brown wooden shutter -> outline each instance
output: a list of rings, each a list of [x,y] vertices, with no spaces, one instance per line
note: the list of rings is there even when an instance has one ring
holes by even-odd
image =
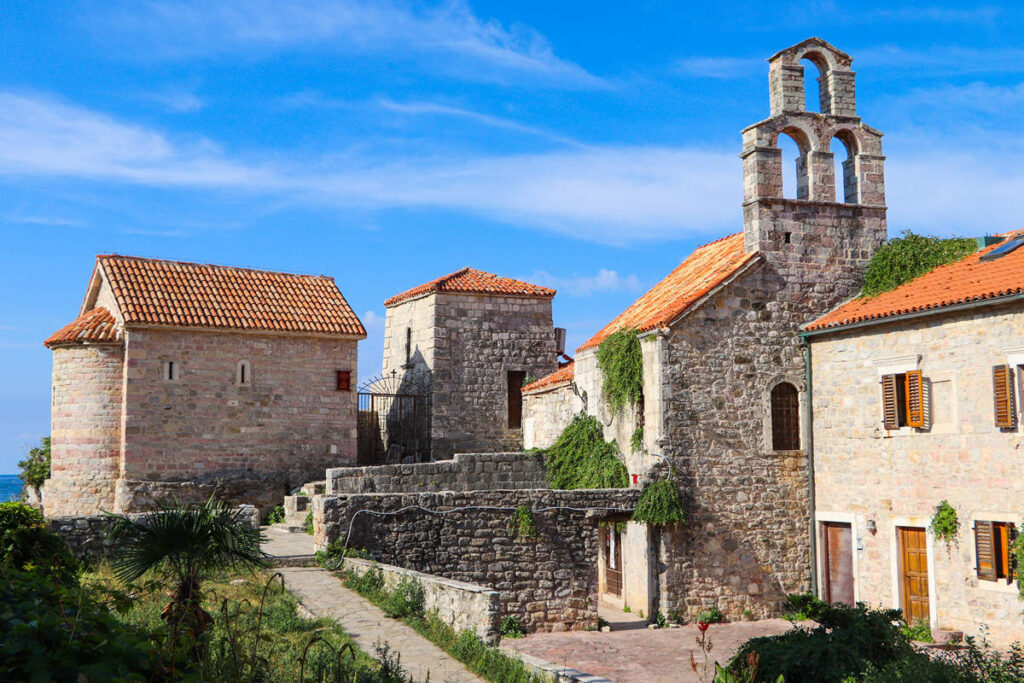
[[[336,391],[351,391],[351,372],[349,371],[338,370],[336,373]]]
[[[889,430],[898,429],[897,382],[896,375],[884,375],[881,380],[882,388],[883,410],[883,423],[885,428]]]
[[[1015,426],[1015,418],[1012,370],[1006,365],[996,365],[992,369],[995,425],[1000,428],[1011,428]]]
[[[923,383],[922,373],[919,369],[914,371],[908,371],[905,376],[906,412],[907,425],[911,427],[922,428],[925,426],[925,413]]]
[[[977,575],[979,579],[995,581],[997,577],[994,550],[993,523],[988,521],[976,521],[974,529],[975,533],[976,557],[976,565]]]

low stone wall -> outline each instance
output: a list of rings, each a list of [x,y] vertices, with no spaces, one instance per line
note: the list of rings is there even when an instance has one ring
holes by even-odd
[[[499,590],[502,614],[517,617],[529,631],[583,630],[597,627],[598,522],[628,518],[638,499],[639,489],[572,490],[529,490],[501,490],[405,494],[362,494],[314,497],[314,543],[319,550],[334,540],[343,540],[353,524],[349,547],[367,549],[374,560],[430,574],[492,587]],[[538,534],[536,538],[513,538],[509,529],[512,512],[519,506],[530,507]],[[432,514],[420,509],[391,514],[411,505],[446,514]],[[459,509],[469,507],[498,508],[494,509]]]
[[[327,494],[456,491],[496,489],[530,489],[547,488],[542,458],[528,453],[455,454],[454,459],[429,463],[335,468],[327,469]]]
[[[488,587],[432,575],[392,565],[382,564],[355,558],[346,558],[344,568],[362,576],[372,568],[379,568],[383,573],[385,589],[392,590],[405,578],[412,578],[420,582],[424,589],[424,607],[427,612],[436,610],[439,618],[459,632],[465,629],[473,630],[488,644],[493,645],[499,640],[501,611],[498,591]]]

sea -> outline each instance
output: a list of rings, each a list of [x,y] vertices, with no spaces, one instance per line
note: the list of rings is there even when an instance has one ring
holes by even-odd
[[[0,475],[0,502],[12,501],[17,499],[22,489],[22,482],[18,475]]]

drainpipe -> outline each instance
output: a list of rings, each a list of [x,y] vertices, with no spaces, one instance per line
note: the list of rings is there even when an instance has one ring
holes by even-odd
[[[805,433],[805,447],[808,465],[809,523],[809,542],[811,565],[811,592],[815,595],[819,595],[817,567],[817,547],[815,511],[816,502],[815,493],[814,447],[813,436],[813,382],[811,345],[806,336],[801,335],[801,345],[804,351],[805,373],[806,406]]]

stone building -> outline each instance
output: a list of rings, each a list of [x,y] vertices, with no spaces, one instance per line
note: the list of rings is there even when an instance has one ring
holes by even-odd
[[[211,495],[265,507],[280,501],[290,488],[321,477],[327,467],[354,462],[356,442],[356,393],[357,342],[366,331],[331,278],[120,256],[99,256],[78,317],[44,342],[53,352],[52,431],[52,476],[44,488],[44,505],[47,516],[86,515],[102,510],[125,512],[140,510],[156,498],[203,499]]]
[[[429,397],[430,439],[433,459],[448,459],[456,452],[496,452],[522,449],[522,399],[520,390],[526,380],[546,375],[557,368],[556,335],[552,320],[554,290],[469,268],[465,268],[387,299],[382,376],[398,376],[400,393],[424,393]]]
[[[1021,605],[1008,548],[1024,509],[1024,486],[1018,473],[1022,443],[1024,351],[1024,243],[1020,234],[958,262],[939,268],[888,293],[847,303],[808,325],[806,335],[812,358],[813,453],[816,568],[822,597],[834,601],[867,603],[902,609],[909,622],[924,620],[934,628],[953,629],[976,635],[984,623],[997,645],[1024,639]],[[956,510],[960,532],[948,544],[927,529],[938,505],[945,500]]]
[[[525,387],[527,447],[549,445],[571,412],[564,405],[577,406],[600,418],[608,440],[616,439],[634,484],[673,471],[687,507],[688,524],[672,532],[656,533],[634,523],[602,542],[602,586],[606,599],[624,601],[648,614],[675,610],[692,619],[703,609],[716,605],[729,618],[776,615],[786,594],[811,588],[809,477],[802,412],[806,399],[806,368],[799,327],[858,292],[868,259],[887,237],[881,135],[857,117],[851,57],[819,39],[810,38],[769,58],[770,117],[742,130],[744,187],[743,231],[698,248],[671,273],[578,349],[571,375]],[[633,329],[640,336],[643,362],[643,399],[637,406],[612,415],[603,399],[596,353],[601,342],[615,331]],[[799,147],[795,199],[783,195],[782,155],[777,141],[785,134]],[[806,111],[803,59],[819,69],[820,111]],[[841,140],[849,156],[842,164],[844,197],[835,197],[835,161],[829,147],[833,139]],[[629,453],[632,433],[642,424],[643,449]]]

